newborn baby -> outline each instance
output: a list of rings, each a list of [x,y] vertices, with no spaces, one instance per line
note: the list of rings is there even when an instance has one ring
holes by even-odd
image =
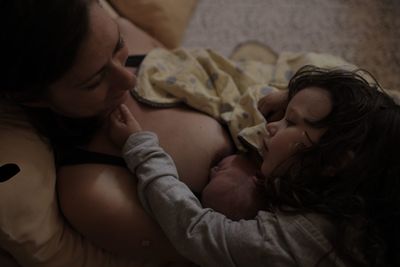
[[[264,210],[266,206],[266,199],[263,193],[264,189],[264,182],[262,177],[258,170],[260,170],[259,166],[243,155],[238,154],[226,157],[215,167],[211,170],[209,182],[202,192],[202,203],[204,207],[208,207],[225,215],[229,218],[233,220],[247,219],[254,218],[257,214],[259,210]]]

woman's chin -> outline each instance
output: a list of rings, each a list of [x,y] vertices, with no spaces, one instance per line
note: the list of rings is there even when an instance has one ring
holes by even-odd
[[[109,108],[107,108],[107,112],[105,113],[109,114],[110,113],[122,104],[124,104],[127,100],[130,95],[129,91],[125,91],[124,93],[119,96],[115,97],[111,102],[109,106]]]

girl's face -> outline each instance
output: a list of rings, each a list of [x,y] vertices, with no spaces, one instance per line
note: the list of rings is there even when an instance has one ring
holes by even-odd
[[[70,117],[87,117],[107,114],[122,102],[129,94],[128,90],[134,87],[136,81],[133,72],[124,66],[128,55],[128,51],[124,44],[117,25],[94,0],[90,5],[89,26],[89,31],[79,50],[73,67],[59,80],[52,84],[46,97],[42,104],[59,114]]]
[[[264,176],[267,177],[281,164],[297,151],[302,148],[308,147],[317,142],[327,129],[313,128],[309,122],[319,121],[328,115],[332,109],[332,105],[329,92],[317,87],[309,87],[301,90],[291,99],[287,107],[285,115],[281,120],[275,122],[267,123],[266,126],[267,133],[264,139],[264,155],[261,170]]]

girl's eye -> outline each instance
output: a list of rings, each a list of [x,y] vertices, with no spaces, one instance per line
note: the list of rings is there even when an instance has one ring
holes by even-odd
[[[295,125],[296,124],[292,121],[288,119],[284,119],[286,120],[286,123],[287,127],[290,127]]]

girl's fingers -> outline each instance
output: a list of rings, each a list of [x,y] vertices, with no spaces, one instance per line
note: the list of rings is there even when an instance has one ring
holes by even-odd
[[[264,112],[266,112],[268,105],[266,97],[265,97],[261,99],[260,99],[258,103],[258,107],[259,111]]]
[[[268,115],[272,110],[272,108],[270,107],[265,99],[261,99],[258,103],[258,109],[262,114],[264,117],[268,116]]]
[[[125,104],[121,104],[119,107],[120,112],[121,116],[122,117],[124,121],[132,120],[136,120],[128,108]]]
[[[124,121],[127,125],[136,131],[140,131],[141,129],[141,127],[139,123],[130,111],[126,105],[122,104],[121,103],[120,108],[121,114]]]
[[[117,109],[113,111],[110,115],[111,121],[115,124],[117,124],[121,122],[121,120],[122,120],[120,111]]]

